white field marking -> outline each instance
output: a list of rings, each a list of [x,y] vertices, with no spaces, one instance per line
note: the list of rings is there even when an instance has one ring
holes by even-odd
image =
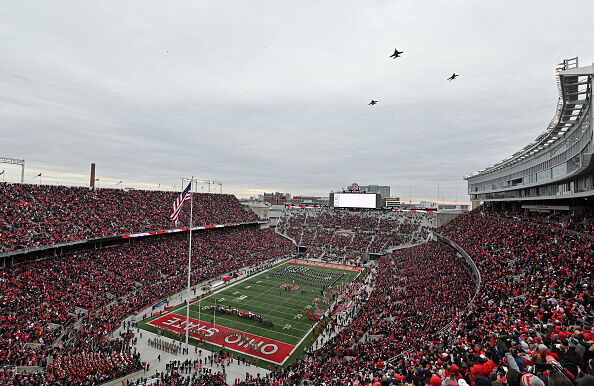
[[[224,287],[220,288],[214,292],[203,299],[207,299],[213,295],[233,287],[234,286],[260,275],[267,273],[273,269],[280,268],[285,265],[291,264],[287,262],[293,257],[287,257],[279,262],[278,264],[265,270],[259,272],[254,275],[246,277],[234,283],[228,287]],[[281,364],[282,365],[287,361],[294,352],[302,343],[309,334],[315,327],[319,323],[315,323],[303,336],[300,341],[296,344],[294,348],[285,359]],[[171,313],[172,313],[185,307],[182,303],[178,308],[172,309]],[[249,354],[248,354],[244,354],[252,357],[262,359]],[[364,271],[359,271],[358,275],[355,278],[359,276]],[[280,332],[276,332],[279,334],[289,336],[288,334],[284,334]],[[310,309],[312,307],[307,305],[306,309]],[[190,312],[193,313],[198,314],[194,311]],[[179,316],[179,314],[175,314]]]
[[[287,262],[293,257],[288,257],[283,259],[276,265],[259,272],[251,276],[244,277],[240,280],[233,283],[229,286],[225,286],[218,289],[212,293],[202,299],[203,300],[210,298],[214,295],[231,288],[248,280],[254,279],[256,277],[265,274],[269,271],[282,268],[284,266],[292,263]],[[179,306],[171,310],[170,313],[173,313],[181,309],[185,308],[185,305],[181,304]],[[359,271],[357,277],[361,274],[362,271]],[[310,310],[311,305],[305,308]]]
[[[247,276],[231,284],[232,285],[222,287],[202,299],[202,300],[206,299],[216,294],[231,288],[244,282],[253,279],[258,276],[262,275],[270,271],[275,269],[279,269],[286,265],[293,264],[288,262],[295,257],[287,257],[279,261],[277,265],[270,267],[251,276]],[[178,308],[173,308],[172,312],[185,307],[182,303]],[[179,291],[182,292],[184,291]]]
[[[282,259],[275,265],[250,276],[247,276],[235,282],[228,286],[224,286],[218,289],[207,296],[201,299],[202,300],[208,299],[214,295],[231,288],[244,282],[266,273],[273,269],[279,268],[290,263],[287,262],[295,257],[286,257]],[[185,303],[171,309],[170,313],[173,313],[186,307]],[[171,296],[170,299],[172,299],[180,293],[185,291],[185,289]],[[159,318],[155,315],[155,319]],[[200,282],[196,285],[201,284]]]
[[[281,312],[284,314],[293,314],[291,313],[295,311],[295,308],[293,307],[284,306],[285,302],[278,302],[270,301],[269,304],[271,304],[275,306],[275,310],[279,308],[289,310],[289,312]],[[248,304],[253,303],[254,306],[255,304],[255,308],[261,309],[266,308],[263,306],[259,304],[261,304],[258,299],[255,299],[255,298],[242,303],[243,308],[244,307],[248,306]],[[209,301],[210,304],[215,304],[213,303]],[[263,292],[262,294],[263,294],[267,292]],[[176,311],[180,309],[176,309],[175,311]]]
[[[287,322],[297,323],[301,328],[296,327],[294,328],[300,331],[305,331],[309,329],[311,325],[309,320],[303,321],[298,321],[291,318],[291,314],[283,313],[283,317],[274,317],[278,322],[274,324],[279,326]],[[244,322],[238,318],[229,318],[226,314],[221,314],[219,317],[217,314],[217,318],[222,318],[233,323],[237,322],[243,325],[251,326],[258,329],[263,329],[256,324],[251,324]],[[190,310],[190,314],[198,315],[198,311]],[[272,330],[273,332],[277,332],[276,330]],[[248,330],[243,332],[249,332]],[[232,328],[231,326],[227,328]]]
[[[273,310],[275,310],[279,308],[283,309],[287,309],[291,311],[291,315],[293,311],[294,313],[294,307],[287,307],[283,305],[281,305],[285,303],[276,303],[275,301]],[[256,299],[253,300],[249,300],[244,303],[243,304],[244,307],[247,307],[249,303],[253,302],[257,302],[254,304],[259,305],[260,303],[256,301],[258,300]],[[263,292],[260,294],[262,295],[266,294],[272,291],[276,288],[271,286]],[[290,318],[284,317],[275,317],[275,319],[279,319],[286,320]],[[281,311],[280,313],[284,316],[289,314]],[[284,299],[284,297],[280,296],[278,297]],[[261,306],[257,307],[255,308],[262,308]],[[272,296],[275,298],[278,296]]]
[[[272,363],[278,365],[280,364],[278,363],[253,354],[241,351],[240,351],[227,347],[228,350],[257,359],[265,362],[266,363]],[[188,339],[196,341],[196,343],[200,343],[198,339],[191,336],[190,335]],[[222,345],[216,344],[218,343],[208,341],[210,344],[218,347],[222,347]],[[149,333],[155,335],[153,336],[157,336],[158,335],[147,330],[145,330]],[[261,339],[266,337],[259,336],[254,334],[256,336]],[[270,339],[277,342],[281,342],[279,341],[274,339],[268,338],[265,339]],[[267,370],[265,367],[260,367],[261,368]],[[153,322],[149,322],[146,324],[151,324]],[[252,364],[258,368],[259,366],[254,365],[256,364]],[[178,314],[174,314],[179,316],[181,316]]]
[[[254,326],[241,322],[243,321],[235,320],[236,319],[231,320],[225,317],[227,315],[221,315],[220,317],[222,320],[229,321],[233,323],[244,325],[246,325],[249,327],[256,327],[258,326]],[[274,333],[297,339],[301,337],[301,334],[297,335],[290,334],[284,333],[280,331],[273,331]],[[252,333],[246,330],[239,330],[236,328],[225,326],[224,327],[235,330],[240,331],[245,333],[249,333],[253,335],[262,336],[262,335],[256,333]],[[304,331],[310,331],[308,330],[307,330],[293,329],[298,331],[299,332]],[[174,314],[181,317],[186,317],[178,314]],[[277,339],[270,338],[266,338],[269,339],[275,340]],[[292,344],[287,342],[281,342],[283,343]],[[309,333],[310,332],[307,332],[306,335]],[[192,311],[190,314],[192,315]],[[194,312],[194,314],[198,314],[196,313]]]
[[[284,306],[284,301],[281,303],[273,302],[274,307],[273,310],[278,312],[282,315],[278,316],[273,316],[280,324],[284,321],[291,320],[291,316],[289,315],[293,315],[294,309],[293,307],[288,307]],[[286,299],[282,296],[275,296],[273,290],[277,287],[268,287],[263,293],[273,292],[270,294],[268,294],[268,297]],[[262,309],[261,304],[255,300],[249,300],[242,304],[245,308],[249,303],[254,302],[253,305],[255,305],[257,309]],[[309,323],[304,322],[300,322],[299,324],[309,326]],[[312,305],[307,305],[304,309],[312,309]],[[279,308],[289,310],[290,312],[279,311]],[[296,320],[293,318],[294,323]],[[176,309],[171,311],[177,311]],[[258,327],[254,326],[256,328]]]
[[[285,322],[293,320],[291,317],[295,311],[293,310],[292,309],[291,313],[281,312],[283,311],[277,311],[282,315],[280,316],[274,316],[274,319],[279,323],[275,323],[279,325]],[[304,327],[307,329],[311,326],[310,322],[306,321],[293,321],[300,325]],[[189,312],[194,312],[196,313],[197,311],[192,310]],[[225,319],[227,320],[231,320],[232,321],[237,319]],[[256,324],[254,327],[258,327],[259,328]],[[300,315],[302,314],[297,314]]]
[[[320,322],[316,322],[302,337],[300,341],[296,344],[295,344],[293,349],[285,358],[281,364],[281,365],[285,365],[284,364],[301,345],[305,339],[318,324]]]
[[[295,310],[293,307],[287,307],[280,305],[276,303],[270,303],[276,306],[275,307],[274,310],[280,313],[282,315],[280,316],[273,316],[275,320],[280,320],[280,322],[290,320],[290,315],[292,315]],[[243,307],[247,307],[250,302],[254,302],[256,300],[249,300],[242,304]],[[255,303],[256,305],[255,310],[260,309],[265,308],[259,304],[261,303]],[[288,311],[290,312],[278,311],[278,308],[286,309],[290,310]],[[307,322],[300,323],[309,327],[310,324]],[[196,312],[192,310],[191,308],[191,312]],[[202,309],[206,309],[208,308],[204,308]]]
[[[295,309],[292,307],[286,307],[281,305],[286,303],[286,296],[279,296],[274,294],[276,293],[271,291],[273,291],[276,287],[272,286],[264,286],[265,290],[258,295],[262,295],[272,292],[269,296],[266,297],[271,297],[275,299],[281,299],[283,300],[279,303],[273,303],[276,307],[274,308],[279,308],[277,307],[293,310]],[[293,296],[293,298],[298,298],[294,300],[299,300],[299,298],[308,298],[306,295],[302,296],[298,294],[295,294],[298,296]],[[253,301],[255,301],[258,299],[254,299],[244,303],[244,306]],[[304,303],[307,300],[309,303],[309,299],[304,299],[303,299]]]
[[[284,309],[282,308],[289,309],[293,312],[294,312],[294,308],[292,307],[286,307],[282,305],[278,304],[274,304],[274,307],[270,309],[276,311],[278,307],[279,308]],[[269,288],[264,291],[264,292],[260,294],[263,295],[276,289],[275,287],[271,286]],[[252,325],[248,327],[248,329],[244,332],[248,333],[253,328],[258,328],[258,326],[254,325]],[[280,319],[284,321],[285,321],[291,317],[284,317],[282,318],[278,317],[274,317],[277,321]],[[251,302],[253,302],[257,300],[255,299],[253,300],[248,300],[248,301],[244,303],[244,307],[248,307],[246,306]],[[303,324],[307,326],[310,324],[306,322],[302,322],[301,324]],[[288,315],[288,314],[281,311],[281,314],[289,316]],[[302,331],[300,328],[298,331]],[[240,322],[242,324],[246,324],[241,322]],[[314,325],[317,324],[316,322]],[[285,335],[287,334],[282,334]]]
[[[282,365],[286,364],[285,363],[292,355],[301,345],[305,339],[313,330],[319,323],[320,322],[316,322],[303,336],[300,341],[296,344],[289,354],[285,358],[281,364]],[[305,309],[310,309],[312,305],[308,305]],[[359,275],[361,272],[363,271],[359,271]],[[357,277],[359,276],[358,274]]]
[[[287,308],[294,312],[294,309],[291,307],[287,307],[275,304],[274,303],[274,307],[269,310],[273,311],[272,310],[276,311],[277,308]],[[281,313],[283,316],[282,318],[273,317],[278,321],[280,319],[281,321],[285,321],[289,318],[285,317],[284,316],[288,314],[281,311]],[[273,289],[276,290],[276,288],[271,286],[271,287],[264,291],[261,295],[263,295],[273,290]],[[249,330],[253,327],[258,327],[254,325],[249,327],[247,331],[244,331],[249,333]],[[244,306],[247,306],[250,302],[250,301],[247,301]],[[301,323],[303,324],[308,325],[307,323]],[[254,300],[256,299],[252,300],[252,301],[256,301]],[[299,331],[301,331],[300,328]]]

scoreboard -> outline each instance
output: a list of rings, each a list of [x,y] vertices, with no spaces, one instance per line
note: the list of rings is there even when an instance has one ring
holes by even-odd
[[[381,195],[376,193],[330,193],[329,202],[330,206],[336,208],[354,208],[377,209],[381,208]]]

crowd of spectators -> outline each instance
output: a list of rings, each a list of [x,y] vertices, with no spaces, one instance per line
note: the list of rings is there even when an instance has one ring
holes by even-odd
[[[412,244],[426,240],[431,222],[431,215],[427,213],[415,212],[403,212],[357,211],[334,210],[329,208],[301,209],[286,208],[277,227],[278,231],[295,240],[297,244],[308,247],[308,255],[314,257],[326,255],[355,262],[367,253],[383,253],[392,247],[404,244]]]
[[[542,224],[588,234],[594,236],[594,212],[586,210],[576,211],[556,211],[552,210],[536,211],[527,211],[523,209],[504,209],[496,208],[492,205],[485,204],[480,208],[480,212],[486,215]]]
[[[588,381],[594,370],[592,246],[592,217],[589,212],[575,217],[488,209],[461,215],[436,231],[452,240],[469,254],[481,276],[480,288],[466,259],[441,243],[430,242],[379,257],[373,287],[348,325],[338,333],[337,314],[323,321],[323,329],[337,332],[324,346],[309,349],[305,356],[285,369],[243,382],[256,385],[292,385],[307,380],[315,384],[337,385],[492,386],[569,386]],[[126,316],[180,291],[185,285],[187,242],[184,237],[174,236],[24,263],[0,270],[0,364],[42,366],[44,372],[17,374],[11,366],[0,371],[0,382],[21,385],[52,383],[92,385],[142,368],[138,354],[130,352],[128,342],[134,335],[114,339],[110,334]],[[169,206],[177,193],[155,192],[151,200],[136,192],[3,184],[0,193],[0,242],[4,251],[104,235],[166,228],[167,221],[152,211]],[[423,239],[427,233],[428,221],[422,214],[331,211],[327,209],[289,210],[279,223],[278,230],[310,248],[311,252],[353,256]],[[292,251],[292,244],[271,232],[250,227],[199,233],[193,246],[192,285]],[[228,208],[203,219],[204,224],[255,218],[229,196],[205,194],[199,207]],[[198,370],[185,377],[172,367],[162,378],[166,384],[222,384],[221,375]]]
[[[228,384],[225,380],[226,376],[224,367],[236,362],[239,363],[239,360],[227,355],[222,349],[221,351],[210,354],[203,358],[202,357],[193,360],[187,359],[183,361],[175,360],[166,363],[166,372],[159,372],[154,376],[144,381],[126,382],[125,386],[139,385],[172,386],[190,386],[194,385],[207,386],[224,386]],[[206,367],[209,363],[210,367]]]
[[[179,196],[179,192],[108,189],[94,189],[75,187],[0,183],[0,253],[15,250],[106,236],[175,228],[169,217],[174,200]],[[238,202],[235,196],[224,194],[194,193],[193,198],[193,226],[250,222],[257,221],[257,216]],[[185,203],[179,218],[179,227],[189,227],[189,203]]]
[[[91,250],[73,255],[31,261],[0,270],[0,365],[19,366],[39,366],[48,369],[42,374],[32,375],[16,385],[40,377],[47,382],[59,381],[63,384],[86,384],[127,374],[139,366],[139,359],[129,351],[127,339],[111,338],[111,333],[125,317],[178,292],[185,287],[187,278],[187,237],[179,234],[160,239],[148,239],[99,250]],[[291,253],[294,248],[290,242],[268,230],[248,227],[196,232],[192,246],[193,253],[191,278],[194,285],[208,279],[279,256]]]
[[[264,381],[251,381],[246,384],[273,384],[277,382],[284,384],[295,384],[306,379],[316,384],[348,384],[355,381],[367,384],[378,371],[377,363],[391,358],[437,334],[452,318],[460,313],[467,307],[476,287],[464,259],[456,255],[454,251],[435,241],[408,249],[398,250],[392,254],[381,257],[378,262],[373,292],[369,294],[367,300],[349,325],[315,352],[310,349],[304,357],[284,370],[270,375]],[[326,328],[333,329],[337,319],[333,316]]]
[[[296,384],[307,379],[315,384],[338,385],[385,385],[534,386],[540,385],[565,386],[592,384],[594,367],[593,304],[592,260],[594,253],[590,236],[574,232],[562,226],[534,222],[520,213],[509,219],[489,213],[472,212],[460,216],[437,231],[460,245],[474,261],[481,276],[480,291],[476,293],[475,277],[464,259],[434,242],[396,252],[378,260],[376,286],[367,302],[349,325],[338,335],[316,351],[312,351],[285,370],[270,374],[267,379],[245,384]]]

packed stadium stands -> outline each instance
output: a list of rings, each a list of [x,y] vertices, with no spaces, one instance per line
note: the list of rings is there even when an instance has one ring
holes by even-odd
[[[592,263],[594,256],[592,237],[592,213],[587,211],[575,216],[537,213],[485,204],[469,214],[463,214],[434,232],[456,243],[474,264],[445,244],[435,241],[385,254],[377,262],[373,282],[349,324],[340,330],[337,325],[345,321],[335,316],[325,319],[321,333],[330,340],[320,347],[310,348],[305,356],[288,366],[260,378],[249,377],[241,382],[247,385],[293,385],[306,381],[313,384],[354,385],[409,384],[439,386],[462,381],[472,386],[537,386],[524,380],[528,369],[552,386],[560,375],[570,386],[594,370],[593,301]],[[125,317],[184,289],[186,277],[187,239],[182,235],[169,235],[68,255],[30,261],[0,270],[0,359],[4,368],[0,372],[0,383],[19,385],[54,383],[70,385],[100,383],[142,368],[140,357],[129,349],[135,334],[111,335]],[[339,212],[326,209],[289,210],[279,225],[279,231],[316,251],[350,258],[374,250],[386,251],[391,246],[425,239],[427,219],[419,215]],[[192,284],[293,251],[293,244],[272,232],[249,226],[199,232],[193,245]],[[220,372],[209,373],[187,363],[172,365],[158,377],[165,384],[183,385],[224,384]],[[201,205],[222,211],[214,216],[230,223],[253,219],[230,197],[205,199]],[[18,211],[25,218],[34,213],[45,225],[62,210],[38,198],[38,209]],[[19,248],[34,246],[37,239],[49,243],[57,237],[51,225],[42,239],[23,237]],[[115,232],[144,230],[151,227],[139,222],[102,228]],[[32,374],[14,371],[14,366],[38,366],[43,370]],[[79,237],[96,237],[99,233],[82,233]],[[3,211],[15,215],[5,204]],[[223,199],[221,206],[211,203]]]
[[[16,385],[40,384],[58,382],[62,384],[92,384],[124,375],[140,368],[139,355],[131,353],[128,343],[132,336],[115,337],[110,334],[124,318],[184,289],[187,278],[187,238],[183,235],[169,235],[164,237],[137,240],[103,249],[95,249],[58,257],[48,256],[0,270],[0,366],[5,367],[0,374],[0,382],[9,380]],[[140,231],[168,226],[168,212],[163,203],[148,203],[148,197],[157,200],[172,199],[173,195],[154,192],[92,191],[77,188],[4,185],[0,189],[5,215],[2,230],[3,240],[17,239],[9,248],[27,248],[42,243],[51,243],[66,240],[70,221],[81,230],[75,237],[95,237],[114,233]],[[253,264],[293,252],[291,243],[270,231],[252,227],[235,227],[196,232],[193,246],[192,285]],[[202,194],[194,201],[199,224],[232,223],[254,221],[253,214],[246,212],[234,196]],[[16,374],[14,366],[31,366],[45,368],[43,372]],[[72,200],[85,201],[86,205],[71,205]],[[36,228],[36,233],[24,232],[30,228]],[[15,211],[15,201],[20,209]]]
[[[592,277],[592,240],[589,235],[577,233],[556,225],[530,223],[531,216],[515,213],[514,220],[474,212],[459,217],[437,231],[449,237],[467,251],[477,265],[482,277],[481,290],[473,303],[469,303],[473,290],[473,277],[461,258],[457,258],[443,246],[433,242],[382,257],[379,263],[375,289],[361,311],[350,325],[323,347],[310,353],[284,371],[271,374],[266,380],[246,384],[292,384],[306,379],[316,383],[352,385],[413,383],[418,386],[447,384],[451,380],[464,379],[470,385],[520,385],[520,378],[529,366],[539,365],[537,373],[547,382],[547,377],[563,376],[568,386],[586,374],[592,374],[594,353],[592,329],[593,282]],[[546,362],[557,361],[561,370],[542,373]],[[374,340],[365,339],[370,335],[375,336]]]
[[[109,334],[125,317],[183,289],[186,282],[187,268],[187,240],[180,235],[160,240],[147,240],[96,251],[88,251],[79,255],[33,261],[0,271],[0,291],[2,295],[2,307],[0,311],[0,357],[3,365],[48,366],[48,356],[54,358],[47,374],[49,380],[60,379],[64,382],[75,384],[101,373],[103,377],[119,373],[122,366],[111,361],[114,352],[121,353],[125,367],[138,365],[138,358],[131,357],[120,339],[110,339]],[[193,247],[192,284],[292,251],[292,244],[268,231],[255,228],[210,231],[196,236]],[[39,344],[39,347],[28,347],[28,343]],[[82,361],[88,365],[78,365]]]
[[[61,243],[91,238],[138,232],[152,231],[175,228],[169,217],[173,201],[179,196],[179,192],[107,189],[90,190],[86,188],[61,186],[47,186],[20,184],[2,184],[0,191],[0,253],[7,251]],[[193,226],[250,222],[257,221],[256,215],[240,204],[233,195],[194,193]],[[179,223],[189,226],[189,209],[180,214]]]
[[[431,222],[431,214],[418,212],[388,212],[366,211],[361,212],[339,211],[327,208],[305,209],[292,209],[286,209],[277,227],[278,231],[295,240],[298,245],[307,246],[308,255],[313,256],[325,255],[357,262],[368,253],[383,253],[393,247],[404,244],[413,244],[426,240]]]

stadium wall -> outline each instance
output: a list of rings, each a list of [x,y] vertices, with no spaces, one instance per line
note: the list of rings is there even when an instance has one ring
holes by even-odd
[[[474,261],[466,251],[456,243],[447,237],[435,232],[432,232],[433,239],[453,249],[465,259],[471,273],[475,279],[476,287],[475,293],[469,304],[469,308],[472,303],[474,299],[479,292],[481,287],[481,275]]]

